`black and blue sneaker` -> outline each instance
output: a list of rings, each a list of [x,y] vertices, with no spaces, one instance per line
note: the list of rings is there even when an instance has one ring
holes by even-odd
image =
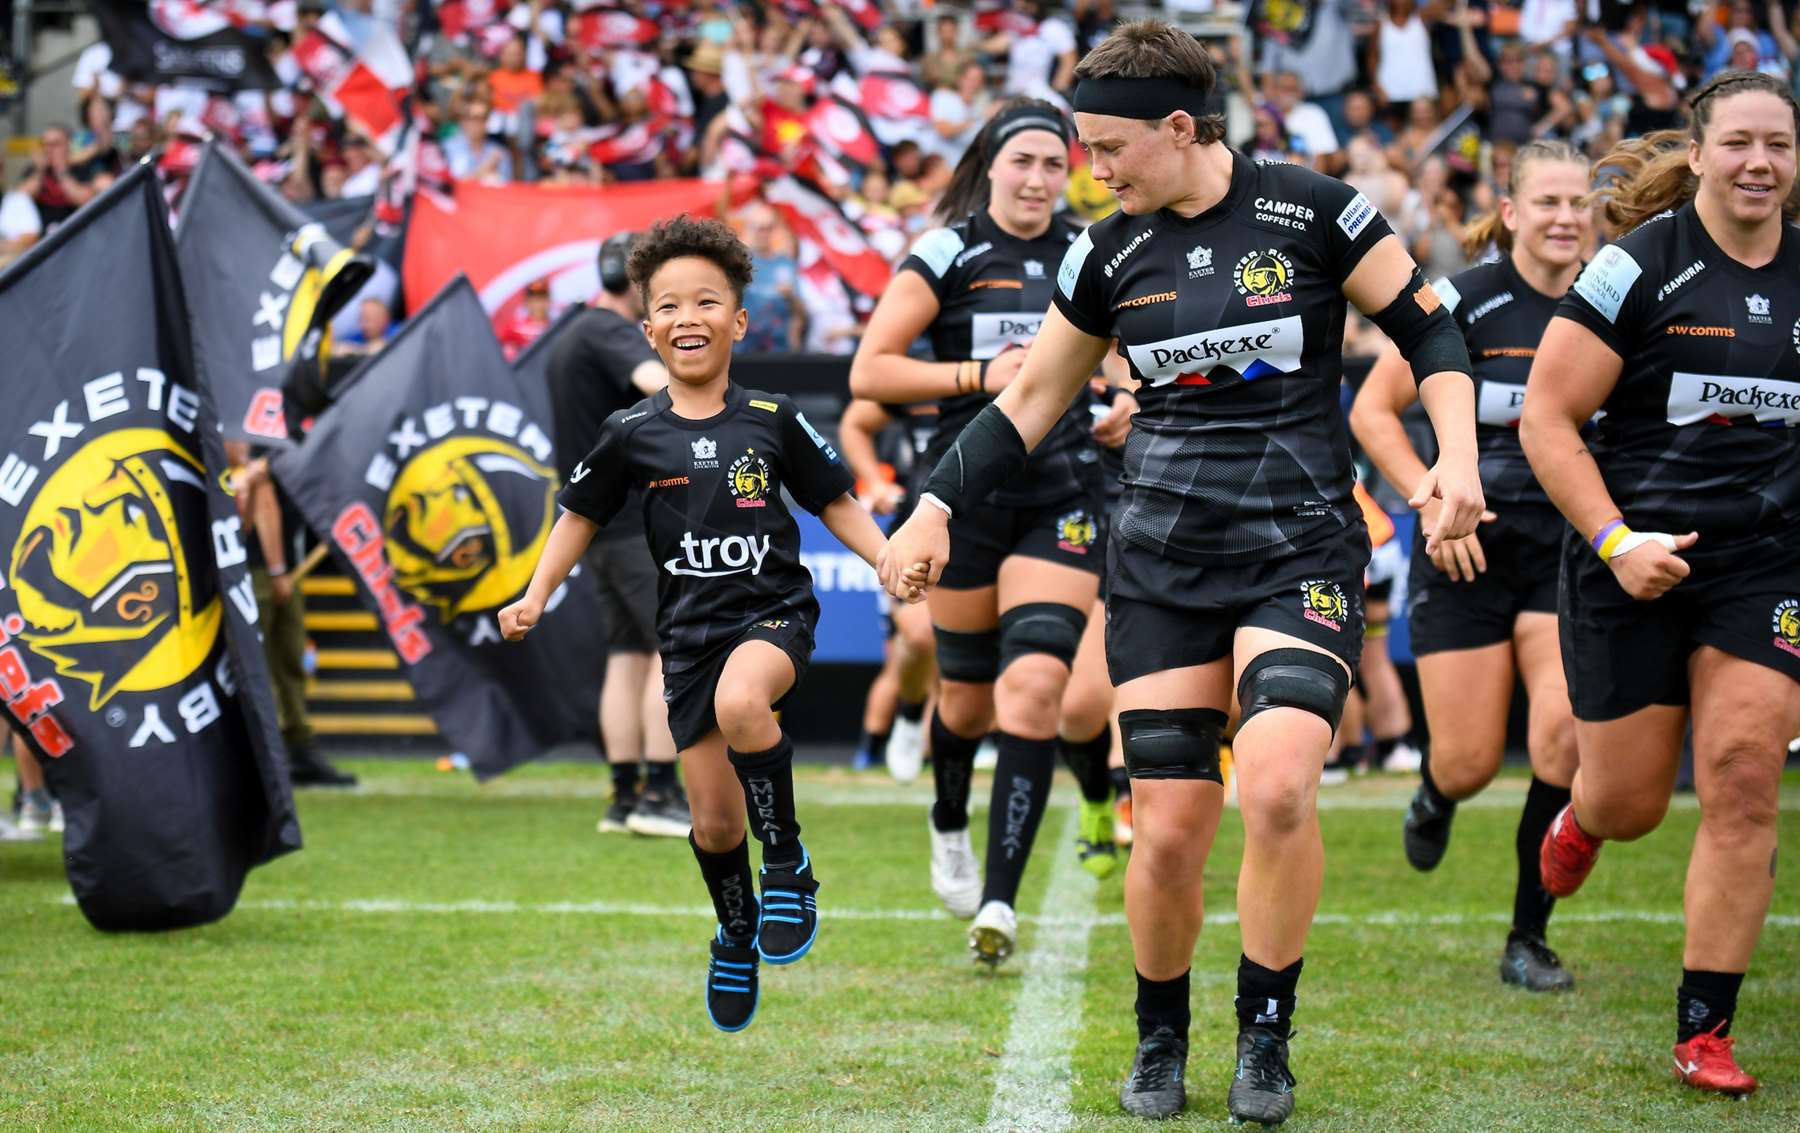
[[[707,1011],[714,1026],[725,1032],[737,1032],[747,1027],[754,1017],[759,1000],[758,951],[754,941],[740,944],[728,942],[721,926],[711,943],[706,992]]]
[[[761,868],[760,879],[762,900],[757,945],[763,960],[775,965],[785,965],[801,959],[810,949],[817,935],[818,917],[815,896],[819,883],[813,878],[809,856],[803,847],[801,861],[793,866],[778,865],[772,869],[766,863]]]
[[[1237,1041],[1237,1066],[1228,1093],[1228,1111],[1232,1125],[1256,1123],[1268,1128],[1281,1124],[1291,1115],[1294,1107],[1293,1089],[1297,1082],[1288,1069],[1288,1040],[1263,1027],[1241,1027]]]

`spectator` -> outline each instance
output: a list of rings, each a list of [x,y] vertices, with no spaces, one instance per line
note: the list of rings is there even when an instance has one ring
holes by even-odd
[[[1392,118],[1399,119],[1405,107],[1421,99],[1437,99],[1438,87],[1433,63],[1431,34],[1426,22],[1410,0],[1388,0],[1382,12],[1375,36],[1369,40],[1367,67],[1375,79],[1374,92]]]
[[[114,178],[124,170],[114,134],[114,112],[112,102],[98,93],[85,99],[82,109],[84,127],[74,136],[70,161],[71,174],[79,181],[91,184],[101,177]]]
[[[1356,89],[1346,93],[1343,99],[1343,113],[1347,137],[1365,134],[1371,135],[1378,145],[1385,148],[1394,140],[1393,128],[1377,114],[1377,106],[1374,96],[1368,90]]]
[[[725,89],[723,80],[724,54],[717,44],[706,42],[697,47],[689,57],[685,66],[696,97],[694,131],[695,137],[703,137],[712,121],[731,104]]]
[[[19,256],[41,237],[43,225],[36,206],[27,190],[22,185],[0,194],[0,268]]]
[[[540,70],[526,67],[526,40],[524,36],[515,36],[507,41],[501,49],[497,67],[488,74],[488,83],[493,91],[493,108],[510,120],[525,103],[533,102],[543,94],[544,80]]]
[[[1390,165],[1382,146],[1372,133],[1364,132],[1351,137],[1345,148],[1349,167],[1343,179],[1364,194],[1389,223],[1397,228],[1403,204],[1409,187],[1407,178]]]
[[[1023,95],[1042,99],[1067,107],[1062,93],[1070,88],[1077,59],[1076,42],[1072,28],[1060,18],[1047,14],[1048,4],[1043,0],[1021,0],[1014,8],[1023,19],[1017,29],[997,32],[982,46],[990,54],[1007,53],[1007,68],[1003,94],[1007,96]]]
[[[20,187],[29,195],[36,206],[44,231],[48,233],[95,195],[93,188],[75,177],[71,165],[71,134],[66,126],[55,124],[45,128],[41,136],[37,163],[29,171]]]
[[[1540,121],[1546,112],[1548,92],[1542,87],[1526,80],[1525,48],[1517,43],[1508,43],[1500,48],[1497,63],[1498,76],[1488,86],[1489,116],[1487,133],[1490,140],[1522,144],[1537,135]]]
[[[549,279],[538,279],[527,285],[522,309],[516,310],[504,320],[497,330],[497,336],[508,360],[513,360],[548,329],[551,323]]]
[[[1576,39],[1580,21],[1578,0],[1523,0],[1520,9],[1519,33],[1524,42],[1533,46],[1547,46],[1566,60]]]
[[[489,136],[491,108],[486,102],[472,99],[465,103],[452,133],[440,143],[452,177],[502,185],[512,179],[512,159],[510,153]]]
[[[1352,132],[1346,116],[1345,95],[1357,80],[1358,66],[1355,37],[1350,22],[1350,10],[1360,6],[1360,0],[1314,0],[1312,7],[1312,27],[1310,35],[1298,46],[1268,36],[1262,45],[1258,70],[1264,73],[1288,71],[1301,75],[1305,97],[1322,108],[1341,137]]]
[[[1295,156],[1280,113],[1272,103],[1264,101],[1256,104],[1253,114],[1255,132],[1245,148],[1248,156],[1257,161],[1293,161]]]
[[[1783,54],[1774,36],[1758,27],[1755,4],[1750,0],[1729,0],[1723,27],[1717,19],[1716,9],[1709,8],[1697,22],[1698,38],[1704,52],[1702,62],[1704,77],[1708,79],[1724,69],[1763,70],[1765,64],[1773,68],[1769,73],[1786,76]],[[1745,67],[1739,60],[1750,63]]]
[[[922,63],[921,70],[927,84],[932,87],[957,86],[965,68],[976,61],[962,43],[962,20],[956,13],[942,12],[934,20],[935,46]]]
[[[774,210],[766,204],[757,204],[749,210],[744,238],[752,253],[754,275],[741,300],[748,314],[748,329],[740,348],[747,353],[782,353],[795,351],[803,340],[803,312],[796,296],[796,261],[783,245],[784,233]]]
[[[392,321],[389,305],[380,298],[367,297],[362,299],[358,307],[358,326],[355,333],[335,342],[333,353],[342,356],[352,356],[378,353],[390,336]]]
[[[1344,164],[1337,136],[1328,115],[1318,105],[1304,100],[1304,90],[1300,76],[1290,71],[1266,77],[1267,96],[1278,112],[1283,126],[1293,146],[1307,163],[1320,172],[1334,175]]]
[[[367,139],[359,136],[353,136],[346,140],[343,150],[344,182],[341,188],[341,195],[347,197],[359,197],[373,195],[381,186],[382,166],[372,145]]]
[[[970,61],[949,80],[939,85],[931,94],[930,109],[933,131],[930,148],[953,166],[981,129],[995,104],[986,84],[987,74],[980,64]]]

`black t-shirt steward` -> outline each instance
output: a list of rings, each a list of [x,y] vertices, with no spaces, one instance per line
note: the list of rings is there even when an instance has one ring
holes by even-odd
[[[560,475],[566,480],[580,456],[592,449],[606,419],[613,413],[636,403],[642,396],[630,379],[639,364],[657,359],[638,324],[606,309],[588,308],[555,344],[546,372],[554,417],[553,430]],[[613,541],[641,533],[641,527],[635,522],[609,524],[597,538]]]
[[[1139,409],[1124,451],[1124,508],[1115,518],[1120,538],[1153,552],[1200,564],[1238,563],[1281,556],[1309,546],[1359,521],[1348,436],[1338,399],[1345,303],[1340,287],[1368,251],[1392,230],[1366,198],[1344,183],[1292,165],[1255,163],[1234,151],[1231,185],[1222,202],[1190,219],[1165,210],[1136,217],[1117,212],[1087,229],[1067,251],[1053,292],[1057,309],[1077,328],[1098,338],[1116,335],[1137,379]]]
[[[667,389],[607,418],[590,453],[576,465],[558,499],[563,507],[604,527],[617,518],[634,492],[641,493],[641,514],[650,549],[659,568],[657,623],[665,674],[680,673],[758,621],[794,616],[815,627],[819,610],[808,569],[801,563],[799,530],[782,497],[783,489],[814,515],[853,488],[853,479],[832,448],[785,396],[747,390],[734,384],[728,387],[722,412],[696,421],[675,414]]]

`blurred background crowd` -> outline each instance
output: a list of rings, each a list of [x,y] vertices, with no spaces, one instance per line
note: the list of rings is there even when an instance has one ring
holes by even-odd
[[[129,82],[115,73],[105,38],[82,50],[73,70],[75,115],[9,144],[0,200],[0,265],[19,254],[102,189],[125,165],[155,152],[173,179],[206,135],[228,140],[259,176],[298,204],[462,181],[602,184],[739,175],[805,167],[880,256],[896,264],[924,228],[960,154],[998,102],[1019,92],[1066,104],[1076,59],[1119,18],[1154,13],[1187,25],[1212,48],[1230,142],[1253,156],[1305,163],[1353,183],[1378,205],[1433,277],[1465,266],[1456,230],[1504,191],[1516,147],[1534,138],[1561,138],[1596,156],[1619,137],[1682,122],[1685,91],[1726,66],[1800,78],[1799,5],[1751,0],[1300,0],[1121,2],[1088,0],[950,4],[921,0],[765,0],[761,2],[538,0],[153,0],[152,9],[219,17],[254,42],[281,83],[275,89],[228,92]],[[871,299],[847,288],[766,201],[738,195],[730,216],[757,255],[747,350],[850,353]],[[405,104],[405,143],[362,115],[320,62],[320,44],[368,43],[372,27],[403,48],[400,76],[383,80]],[[1091,219],[1116,207],[1077,155],[1067,206]],[[871,152],[853,164],[818,139],[833,128],[824,106],[856,114],[848,132]],[[498,329],[515,349],[554,314],[546,294],[530,293],[529,313]],[[359,313],[345,350],[379,344],[392,313],[378,303]],[[0,4],[0,30],[15,25],[12,1]]]

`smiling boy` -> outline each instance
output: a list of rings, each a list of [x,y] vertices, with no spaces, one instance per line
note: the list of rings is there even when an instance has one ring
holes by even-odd
[[[740,301],[753,273],[749,252],[726,225],[680,216],[638,237],[628,259],[628,276],[645,300],[645,335],[672,375],[668,388],[606,419],[596,446],[575,468],[559,498],[563,508],[524,597],[499,613],[504,636],[515,641],[532,627],[597,530],[618,515],[634,482],[641,487],[645,527],[659,569],[657,618],[670,725],[684,769],[694,816],[691,842],[720,921],[711,948],[706,997],[710,1019],[722,1030],[739,1031],[750,1023],[758,1002],[758,961],[789,964],[808,952],[817,932],[816,882],[795,815],[790,744],[774,715],[808,668],[819,610],[782,489],[819,518],[845,546],[873,565],[886,540],[851,494],[853,480],[830,445],[785,396],[746,390],[729,380],[732,345],[746,334],[747,315]],[[763,847],[760,909],[753,892],[745,819]]]

